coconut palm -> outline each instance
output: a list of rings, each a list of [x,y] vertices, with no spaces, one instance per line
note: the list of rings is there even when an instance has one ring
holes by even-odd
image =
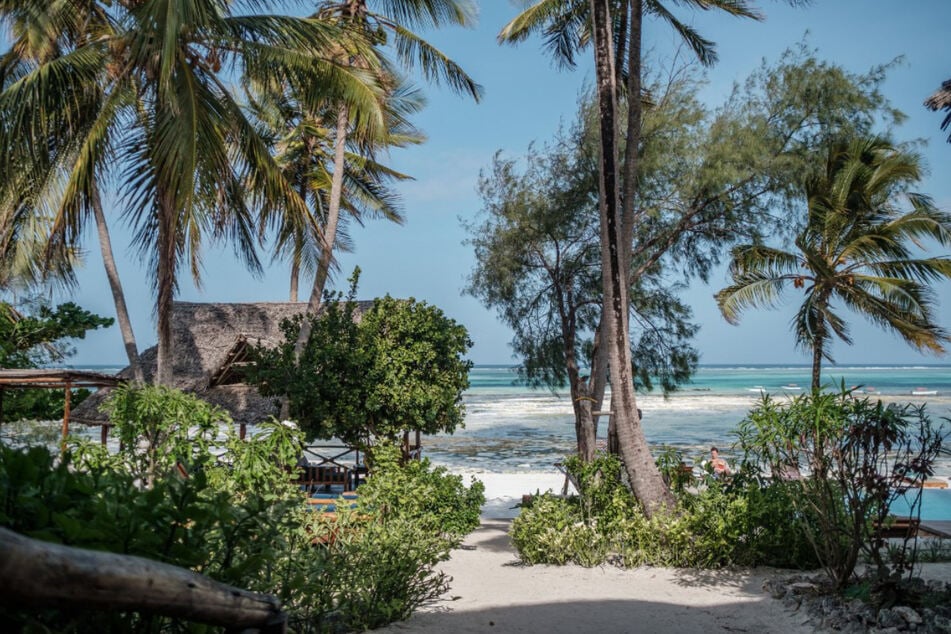
[[[947,113],[941,124],[941,130],[947,130],[951,124],[951,79],[943,82],[940,88],[927,99],[925,100],[924,105],[929,109],[933,111],[945,110]],[[949,133],[948,142],[951,143],[951,135]]]
[[[628,295],[631,254],[636,220],[634,202],[637,185],[637,168],[641,121],[641,38],[644,13],[652,14],[669,23],[693,49],[703,63],[713,63],[716,58],[713,44],[676,18],[659,0],[537,0],[505,27],[498,38],[504,42],[519,42],[534,32],[542,31],[557,61],[571,67],[576,52],[591,43],[594,52],[601,141],[600,197],[603,298],[601,341],[592,360],[592,368],[610,371],[612,390],[612,426],[634,492],[650,515],[660,506],[673,507],[674,501],[653,461],[639,419],[634,391],[628,320],[630,301]],[[678,3],[704,9],[716,8],[737,16],[758,17],[746,0],[688,0]],[[624,150],[623,178],[619,187],[618,157],[619,87],[626,88],[628,111]]]
[[[69,172],[69,164],[76,160],[75,152],[54,150],[47,144],[48,154],[39,157],[39,148],[33,149],[35,159],[32,164],[14,168],[4,179],[2,232],[5,238],[0,249],[0,259],[18,269],[18,277],[32,284],[59,279],[72,286],[76,249],[60,240],[49,238],[57,233],[54,219],[62,217],[55,209],[63,199],[61,175]],[[15,40],[0,62],[0,90],[39,64],[49,62],[67,50],[76,47],[92,36],[103,23],[105,16],[94,11],[95,7],[69,3],[55,3],[44,13],[33,13],[27,3],[3,3],[0,13],[12,27]],[[93,183],[88,188],[86,206],[94,217],[104,267],[115,305],[117,318],[133,378],[140,383],[145,381],[136,343],[113,253],[110,236],[97,184]]]
[[[255,212],[278,207],[291,213],[306,214],[306,207],[268,151],[268,147],[240,107],[228,84],[234,72],[262,80],[292,78],[322,86],[379,120],[374,76],[334,63],[325,53],[345,45],[374,65],[373,51],[359,38],[323,21],[262,13],[274,3],[262,1],[242,4],[243,8],[263,10],[261,15],[233,13],[232,5],[211,0],[160,2],[90,2],[61,4],[79,7],[95,19],[84,22],[86,37],[66,42],[59,54],[36,64],[8,83],[0,97],[0,137],[7,152],[0,160],[0,173],[37,161],[34,148],[55,147],[58,166],[67,166],[55,234],[65,245],[74,243],[100,183],[117,182],[127,215],[136,228],[135,243],[152,266],[152,279],[157,293],[158,353],[157,383],[171,381],[171,309],[180,270],[186,259],[197,284],[203,238],[232,240],[237,254],[253,270],[260,269],[255,250]],[[46,2],[27,2],[35,15],[45,16]]]
[[[398,59],[402,64],[419,68],[427,79],[446,82],[455,90],[468,94],[478,100],[481,95],[481,87],[454,62],[411,30],[415,28],[434,28],[446,25],[470,26],[474,24],[475,8],[469,0],[344,0],[340,2],[323,2],[318,9],[318,17],[345,25],[349,29],[361,32],[382,46],[390,36]],[[340,105],[337,112],[335,131],[333,137],[333,168],[326,220],[323,228],[319,259],[308,304],[307,315],[317,315],[331,265],[339,218],[344,185],[346,149],[352,119],[348,107]],[[298,358],[302,353],[311,330],[311,320],[304,319],[293,354]],[[384,86],[394,87],[398,82],[393,81],[393,72],[382,66],[376,79]],[[363,68],[367,61],[350,53],[340,56],[356,68]],[[379,11],[372,11],[371,6],[377,6]]]
[[[315,275],[322,253],[321,248],[332,180],[332,133],[326,122],[334,120],[336,108],[330,103],[321,103],[317,112],[308,111],[309,106],[296,96],[290,86],[269,88],[249,87],[249,99],[253,112],[273,140],[276,156],[288,179],[307,202],[311,212],[305,225],[300,224],[300,216],[276,215],[275,259],[290,260],[290,301],[297,301],[298,281],[302,270]],[[387,186],[390,182],[408,180],[409,176],[391,169],[374,159],[375,152],[386,147],[401,147],[422,142],[425,138],[409,122],[407,116],[418,111],[424,103],[418,93],[407,84],[387,95],[383,105],[386,123],[381,130],[356,130],[348,135],[350,148],[346,155],[343,194],[340,206],[346,214],[335,241],[335,248],[350,250],[345,220],[350,219],[362,225],[367,218],[383,218],[399,224],[403,222],[399,196]],[[364,137],[375,134],[376,142],[360,136],[361,131]]]
[[[737,323],[744,309],[761,306],[772,307],[789,286],[804,293],[804,300],[792,323],[798,346],[812,351],[812,390],[820,389],[821,360],[833,361],[829,347],[833,336],[851,345],[848,325],[839,307],[847,308],[896,333],[916,349],[940,353],[951,339],[946,331],[934,322],[934,295],[929,285],[938,280],[951,278],[951,257],[915,257],[911,247],[920,246],[920,239],[931,239],[944,246],[951,244],[951,215],[936,209],[929,197],[906,190],[921,178],[920,158],[879,138],[860,138],[833,143],[828,149],[824,173],[803,185],[808,204],[807,224],[795,240],[795,251],[760,245],[744,245],[733,249],[730,270],[733,283],[715,295],[723,316],[731,323]],[[899,207],[903,199],[909,203],[910,210]]]

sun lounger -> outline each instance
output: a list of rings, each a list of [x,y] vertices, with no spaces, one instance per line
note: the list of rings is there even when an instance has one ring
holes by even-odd
[[[917,535],[920,523],[920,519],[905,516],[897,517],[891,516],[882,527],[876,524],[876,536],[885,539],[890,539],[894,538],[903,539],[914,537]]]

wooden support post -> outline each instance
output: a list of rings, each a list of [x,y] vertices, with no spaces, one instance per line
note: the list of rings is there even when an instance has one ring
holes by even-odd
[[[101,445],[106,446],[107,445],[108,425],[104,423],[100,425]]]
[[[67,438],[69,430],[69,421],[71,405],[71,382],[67,379],[65,390],[64,415],[62,425],[62,429],[61,450],[65,452],[66,448]]]
[[[247,424],[243,422],[239,424],[239,439],[244,440],[246,436],[247,428]]]

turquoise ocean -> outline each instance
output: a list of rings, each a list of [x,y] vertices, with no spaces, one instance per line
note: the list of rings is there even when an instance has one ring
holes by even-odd
[[[553,465],[575,449],[575,434],[571,402],[567,390],[530,389],[519,382],[516,370],[508,366],[475,366],[470,373],[470,388],[465,394],[465,427],[451,435],[426,436],[423,440],[423,453],[435,463],[463,470],[499,472],[550,471]],[[781,402],[808,389],[812,368],[804,365],[701,365],[692,382],[666,398],[657,392],[638,395],[638,406],[643,412],[643,429],[652,447],[672,446],[690,459],[707,453],[713,444],[730,456],[734,429],[765,392]],[[951,406],[951,365],[855,365],[823,368],[823,384],[857,386],[870,397],[889,402],[925,404],[934,422],[951,427]],[[942,457],[936,473],[951,477],[951,458]],[[606,435],[606,417],[599,426],[599,438]]]
[[[464,393],[465,427],[452,433],[423,437],[423,453],[435,463],[460,471],[517,472],[551,472],[554,464],[575,450],[575,436],[571,400],[566,390],[531,389],[520,383],[514,367],[498,365],[479,365],[470,371],[470,388]],[[670,446],[680,450],[688,460],[706,454],[713,444],[729,457],[734,439],[732,431],[765,392],[781,401],[803,392],[810,383],[811,367],[803,365],[702,365],[691,382],[665,399],[659,392],[638,394],[638,407],[642,410],[644,432],[652,447]],[[869,397],[889,402],[925,404],[934,422],[951,426],[951,404],[951,365],[841,365],[822,368],[824,385],[859,386]],[[937,475],[951,478],[951,457],[944,456],[937,466]],[[88,366],[81,368],[113,374],[121,368],[114,366]],[[606,436],[606,418],[602,417],[598,437]],[[915,390],[926,394],[912,395]]]

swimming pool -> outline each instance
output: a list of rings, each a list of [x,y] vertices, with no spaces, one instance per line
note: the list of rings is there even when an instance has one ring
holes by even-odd
[[[921,520],[951,520],[951,489],[926,489],[922,490]],[[900,516],[910,516],[910,506],[909,499],[914,499],[914,492],[908,492],[905,497],[899,497],[893,503],[890,510],[893,515]]]

